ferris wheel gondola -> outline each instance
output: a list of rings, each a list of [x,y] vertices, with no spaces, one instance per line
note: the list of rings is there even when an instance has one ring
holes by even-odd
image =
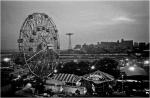
[[[49,16],[44,13],[33,13],[33,14],[28,16],[25,20],[20,30],[20,33],[18,41],[19,49],[19,51],[23,53],[24,55],[25,62],[29,69],[31,73],[38,77],[42,78],[49,75],[52,71],[53,73],[54,66],[55,66],[58,59],[59,40],[58,35],[58,31],[55,24]]]

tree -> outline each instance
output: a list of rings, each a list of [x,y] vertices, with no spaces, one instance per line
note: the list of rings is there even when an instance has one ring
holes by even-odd
[[[78,75],[84,75],[89,73],[90,66],[89,62],[83,61],[82,61],[78,63],[78,68],[76,69],[78,73]]]
[[[105,58],[101,59],[98,61],[97,62],[95,65],[96,67],[96,69],[100,70],[114,76],[114,77],[118,77],[120,73],[118,69],[117,70],[117,66],[120,64],[115,60],[110,58]]]
[[[82,61],[78,63],[71,61],[72,62],[68,62],[64,64],[59,64],[57,67],[59,73],[65,73],[79,75],[83,75],[89,73],[89,67],[90,69],[89,64],[89,62]]]
[[[60,65],[64,67],[62,68],[61,69],[59,72],[64,73],[72,74],[76,74],[75,68],[76,70],[77,68],[77,63],[76,63],[72,61],[70,62],[68,62],[62,65]],[[59,67],[60,67],[60,66],[59,66]]]
[[[19,65],[24,65],[25,63],[24,57],[23,54],[20,54],[16,56],[14,62]]]

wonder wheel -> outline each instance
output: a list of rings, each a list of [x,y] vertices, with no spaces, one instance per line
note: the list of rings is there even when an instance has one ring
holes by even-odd
[[[59,41],[58,36],[58,31],[55,24],[49,16],[44,13],[33,13],[33,14],[28,16],[25,20],[20,30],[20,33],[18,41],[20,53],[21,51],[24,55],[25,62],[29,69],[31,73],[38,77],[42,78],[49,75],[49,74],[53,72],[53,70],[56,65],[58,58]]]

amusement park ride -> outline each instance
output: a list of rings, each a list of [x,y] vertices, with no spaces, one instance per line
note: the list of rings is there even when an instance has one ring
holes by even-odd
[[[47,85],[46,82],[49,78],[51,76],[52,76],[55,71],[56,66],[58,65],[59,59],[59,46],[60,48],[59,42],[58,31],[55,24],[52,20],[47,14],[43,13],[33,13],[33,14],[28,16],[21,27],[18,42],[19,50],[21,55],[23,55],[24,63],[20,68],[10,74],[13,78],[12,79],[12,83],[16,92],[19,90],[19,91],[23,92],[30,89],[30,88],[34,88],[35,90],[33,95],[37,95],[42,94],[44,93],[41,91],[45,91],[44,86],[45,85]],[[20,96],[24,96],[24,94],[23,94]],[[17,95],[21,93],[16,94]],[[32,87],[30,86],[33,85]],[[41,88],[36,88],[39,87]],[[17,89],[20,88],[22,89]],[[27,72],[26,70],[27,68]]]
[[[25,20],[20,30],[20,33],[18,41],[19,51],[24,55],[25,65],[26,66],[27,66],[29,70],[34,76],[42,78],[47,77],[52,73],[56,65],[56,63],[58,60],[58,54],[59,44],[58,31],[55,24],[49,16],[44,13],[33,13],[33,14],[28,16]]]

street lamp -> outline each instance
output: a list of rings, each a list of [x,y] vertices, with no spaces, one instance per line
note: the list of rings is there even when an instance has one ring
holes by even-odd
[[[149,64],[149,60],[145,60],[144,63],[145,64]]]
[[[59,71],[56,69],[55,68],[54,73],[57,73]]]
[[[6,57],[6,58],[3,59],[4,62],[8,62],[12,59]]]
[[[126,66],[129,66],[130,65],[128,61],[126,64]]]
[[[132,66],[130,67],[129,68],[130,71],[134,71],[135,69],[136,68]]]
[[[95,66],[91,66],[92,71],[94,68],[95,70]]]
[[[129,61],[129,59],[127,58],[124,60]]]

